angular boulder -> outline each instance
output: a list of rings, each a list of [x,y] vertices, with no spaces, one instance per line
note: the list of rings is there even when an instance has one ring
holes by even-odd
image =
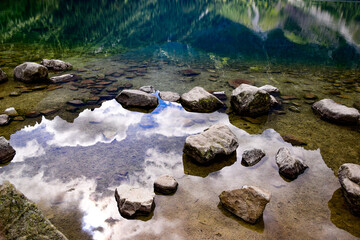
[[[253,186],[244,186],[240,189],[237,189],[229,191],[224,191],[220,194],[219,198],[221,203],[223,207],[235,215],[239,217],[248,223],[255,224],[260,217],[261,217],[266,206],[269,202],[271,198],[271,194],[267,191],[261,188]]]
[[[6,73],[0,68],[0,83],[6,82],[8,79],[8,77]]]
[[[278,95],[280,94],[280,90],[277,88],[271,85],[265,85],[258,88],[267,92],[271,95]]]
[[[264,151],[260,149],[254,149],[256,148],[249,150],[245,150],[242,155],[242,163],[246,166],[252,166],[256,164],[265,156],[265,152]]]
[[[122,216],[126,218],[130,218],[135,217],[141,215],[147,215],[153,210],[154,206],[154,200],[155,194],[147,189],[142,188],[138,188],[126,185],[121,187],[121,189],[115,189],[115,198],[117,202],[119,211]]]
[[[71,70],[72,69],[72,65],[70,63],[59,60],[53,59],[43,59],[41,62],[41,64],[50,70],[59,71]]]
[[[201,112],[208,113],[213,112],[219,109],[224,106],[224,103],[201,87],[194,87],[193,89],[188,92],[181,95],[181,103],[185,109],[195,112]]]
[[[354,124],[355,125],[359,122],[360,114],[358,110],[354,108],[350,108],[344,105],[336,103],[336,102],[330,99],[323,99],[317,102],[316,102],[312,105],[312,109],[322,117],[323,119],[333,123],[350,125]]]
[[[122,90],[116,97],[117,102],[118,102],[124,107],[132,107],[150,109],[157,107],[158,103],[158,98],[154,95],[138,90]]]
[[[240,115],[253,116],[257,116],[265,114],[269,112],[271,105],[271,101],[270,94],[265,91],[253,86],[246,84],[242,84],[233,91],[231,97],[231,104],[235,112]]]
[[[16,152],[6,139],[4,137],[0,137],[0,164],[5,164],[11,161],[14,157],[16,153]]]
[[[42,65],[32,62],[25,62],[25,63],[18,65],[14,70],[14,79],[28,83],[29,83],[42,81],[47,79],[48,75],[48,69]]]
[[[341,185],[343,192],[344,196],[352,214],[357,215],[355,216],[360,216],[360,165],[356,164],[347,163],[342,165],[339,169],[338,174],[339,181]]]
[[[9,117],[7,114],[0,114],[0,126],[2,126],[6,125],[10,122],[10,118]]]
[[[185,143],[183,151],[184,153],[192,158],[197,162],[201,164],[208,164],[218,156],[225,155],[229,155],[236,151],[238,144],[238,140],[236,136],[232,132],[229,127],[223,124],[215,124],[200,134],[194,135],[187,137]]]
[[[167,194],[171,194],[177,191],[178,183],[174,177],[167,175],[163,175],[156,179],[154,183],[154,191],[160,193],[167,195]]]
[[[290,179],[291,180],[296,179],[299,175],[303,173],[308,166],[301,160],[292,156],[288,148],[280,148],[277,153],[275,159],[276,159],[276,163],[279,168],[279,173],[286,178]]]
[[[180,100],[180,95],[178,93],[167,91],[161,91],[163,92],[159,92],[159,96],[161,99],[165,101],[176,102]]]

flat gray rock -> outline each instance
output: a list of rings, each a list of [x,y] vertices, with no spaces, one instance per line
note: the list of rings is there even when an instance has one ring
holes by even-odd
[[[0,83],[6,82],[8,79],[8,77],[6,73],[0,68]]]
[[[228,126],[221,124],[216,124],[205,130],[202,133],[190,136],[186,138],[185,144],[183,149],[184,153],[191,157],[196,161],[201,164],[207,164],[211,162],[215,157],[223,155],[229,155],[236,151],[238,144],[238,140],[236,136],[232,133]]]
[[[139,90],[147,93],[155,93],[156,91],[154,87],[150,85],[148,86],[143,86],[139,88]]]
[[[360,216],[360,165],[356,164],[347,163],[342,165],[339,169],[338,174],[339,181],[341,185],[346,201],[352,213],[357,216]]]
[[[159,193],[166,194],[171,194],[177,191],[178,183],[174,177],[167,175],[163,175],[156,179],[154,183],[154,191]]]
[[[120,93],[116,98],[117,102],[119,102],[123,107],[127,108],[131,107],[140,108],[151,109],[157,107],[158,103],[158,98],[154,95],[138,90],[124,90],[120,92]]]
[[[61,83],[69,81],[73,79],[74,75],[72,74],[63,74],[65,75],[51,77],[50,80],[50,82],[55,83]]]
[[[143,188],[139,188],[126,185],[120,188],[115,190],[115,196],[118,206],[120,213],[123,217],[130,218],[141,215],[148,215],[152,211],[154,207],[154,203],[155,193]]]
[[[16,152],[6,139],[4,137],[0,137],[0,164],[4,164],[10,162],[14,157],[16,153]]]
[[[308,166],[301,160],[292,156],[288,148],[280,148],[277,153],[276,158],[276,163],[279,168],[279,173],[286,178],[290,179],[291,180],[296,179],[299,175],[303,173]]]
[[[165,101],[176,102],[180,100],[180,95],[178,93],[167,91],[163,91],[159,93],[159,97],[163,100]]]
[[[242,155],[242,163],[246,166],[252,166],[256,164],[265,156],[265,152],[264,151],[260,149],[254,149],[256,148],[249,150],[245,150]]]
[[[41,62],[41,64],[50,70],[59,71],[71,70],[72,69],[72,65],[70,63],[59,60],[53,59],[43,59]]]
[[[265,91],[253,86],[246,84],[242,84],[233,91],[231,97],[231,103],[232,107],[237,114],[247,116],[257,116],[265,114],[269,112],[271,105],[271,101],[270,94]]]
[[[47,79],[48,73],[48,69],[42,65],[32,62],[25,62],[25,63],[18,65],[14,70],[14,78],[17,80],[22,81],[27,83],[36,82],[42,81]]]
[[[224,106],[224,103],[201,87],[194,87],[193,89],[188,92],[181,95],[181,103],[185,109],[190,111],[197,112],[203,112],[208,113],[213,112],[219,109]]]
[[[11,117],[19,116],[18,115],[18,114],[14,107],[12,107],[5,109],[5,111],[3,113]]]
[[[267,92],[271,95],[278,95],[280,94],[280,90],[277,88],[271,85],[265,85],[258,88]]]
[[[354,125],[358,124],[359,118],[360,118],[360,114],[358,110],[354,108],[350,108],[344,105],[336,103],[336,102],[330,99],[323,99],[317,102],[316,102],[312,105],[312,109],[316,112],[324,119],[331,122],[339,124],[354,124]]]
[[[255,224],[261,216],[262,216],[266,206],[269,202],[271,198],[271,194],[267,191],[261,188],[253,186],[243,186],[241,189],[237,189],[229,191],[224,191],[220,194],[219,198],[221,203],[223,207],[235,215],[239,217],[248,223]]]
[[[6,114],[0,114],[0,126],[3,126],[8,124],[10,120],[9,116]]]

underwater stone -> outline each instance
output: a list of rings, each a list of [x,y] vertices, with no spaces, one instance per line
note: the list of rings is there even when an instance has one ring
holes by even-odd
[[[218,98],[211,94],[201,87],[197,86],[192,89],[188,92],[181,95],[181,103],[185,109],[191,111],[195,112],[199,112],[208,113],[213,112],[224,106],[224,103],[219,100]]]
[[[250,80],[236,79],[231,79],[233,80],[229,80],[228,83],[231,87],[236,88],[243,84],[252,85],[253,85],[253,82],[249,81]]]
[[[116,97],[117,102],[121,104],[124,107],[135,107],[149,109],[157,107],[158,103],[158,99],[155,95],[143,92],[144,91],[136,90],[122,90]]]
[[[134,217],[140,215],[147,215],[153,210],[154,206],[154,200],[155,194],[147,189],[142,188],[138,188],[126,185],[118,189],[115,189],[115,198],[117,202],[120,213],[123,217],[128,218]]]
[[[50,70],[59,71],[71,70],[72,69],[72,65],[70,63],[59,60],[53,59],[43,59],[41,62],[41,64]]]
[[[197,162],[201,164],[208,164],[218,156],[225,155],[229,155],[236,151],[238,144],[238,139],[229,128],[229,127],[223,124],[216,124],[205,130],[203,133],[194,135],[188,136],[185,141],[183,152],[187,155],[191,157]]]
[[[271,193],[264,189],[258,187],[252,186],[244,186],[240,189],[237,189],[229,191],[224,191],[220,194],[219,198],[221,203],[223,207],[235,215],[239,217],[248,223],[255,224],[260,217],[262,216],[266,206],[270,201],[271,197]]]
[[[277,153],[275,159],[276,159],[276,163],[279,168],[279,173],[286,178],[292,180],[296,179],[299,175],[303,173],[308,166],[301,160],[296,158],[291,155],[289,150],[286,148],[280,148]]]
[[[82,106],[86,104],[81,100],[70,100],[72,101],[69,101],[66,103],[74,106]]]
[[[53,83],[62,83],[67,82],[72,80],[74,76],[73,74],[63,74],[65,75],[51,77],[50,80]]]
[[[0,126],[3,126],[8,124],[10,120],[9,116],[6,114],[0,114]]]
[[[254,86],[246,84],[242,84],[233,91],[231,97],[231,104],[236,113],[240,115],[255,116],[266,114],[269,112],[271,104],[271,99],[269,93]]]
[[[6,73],[0,68],[0,83],[6,82],[8,79],[8,77]]]
[[[178,182],[176,181],[174,177],[167,175],[163,175],[156,179],[154,183],[154,191],[159,193],[166,194],[171,194],[175,192],[176,192],[178,186]]]
[[[48,73],[48,69],[45,67],[39,64],[32,62],[25,62],[25,63],[18,65],[14,70],[14,78],[17,80],[22,81],[28,83],[42,81],[47,79]]]
[[[347,163],[342,165],[339,169],[338,174],[339,181],[342,187],[343,193],[350,210],[354,215],[359,216],[360,216],[360,165],[356,164]]]
[[[147,93],[155,93],[156,91],[154,87],[149,85],[150,86],[143,86],[139,88],[139,90]]]
[[[267,92],[271,95],[276,95],[280,94],[280,90],[277,88],[271,85],[265,85],[258,88],[261,89]]]
[[[195,71],[191,69],[186,69],[178,71],[183,75],[186,76],[195,76],[200,74],[200,73]]]
[[[6,139],[4,137],[0,137],[0,164],[4,164],[10,162],[14,157],[16,153],[16,152]]]
[[[178,93],[167,91],[161,91],[163,92],[159,92],[159,96],[161,99],[165,101],[176,102],[180,100],[180,95]]]
[[[348,125],[356,124],[358,123],[360,116],[360,114],[358,110],[354,108],[350,108],[344,105],[336,103],[336,102],[330,99],[322,99],[312,105],[312,109],[320,115],[323,119],[334,123],[341,124],[350,124]]]
[[[264,151],[260,149],[254,149],[256,148],[249,150],[245,150],[242,155],[242,163],[246,166],[252,166],[256,164],[265,156],[265,152]]]
[[[28,118],[35,118],[40,116],[41,114],[40,113],[35,111],[30,111],[32,112],[28,112],[25,116]]]
[[[291,135],[284,135],[286,136],[282,136],[282,137],[284,141],[289,143],[295,146],[304,146],[308,144],[303,140],[295,136]]]

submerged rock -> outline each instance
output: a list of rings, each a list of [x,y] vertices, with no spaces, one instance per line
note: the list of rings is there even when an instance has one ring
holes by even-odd
[[[191,69],[183,69],[185,70],[180,70],[180,73],[184,76],[195,76],[200,74],[200,73],[195,71]]]
[[[16,153],[16,152],[6,139],[4,137],[0,137],[0,164],[4,164],[10,162],[14,157]]]
[[[147,93],[155,93],[156,91],[154,87],[152,86],[143,86],[139,88],[139,90]]]
[[[0,83],[6,82],[8,79],[8,77],[6,73],[0,68]]]
[[[271,104],[271,99],[269,93],[254,86],[246,84],[242,84],[233,91],[231,97],[231,104],[236,113],[241,115],[256,116],[266,114],[269,112]]]
[[[339,181],[341,185],[346,201],[352,213],[357,216],[360,216],[360,165],[356,164],[347,163],[342,165],[339,169],[338,174]]]
[[[174,177],[167,175],[163,175],[156,179],[154,183],[154,188],[155,192],[161,193],[164,194],[171,194],[175,192],[176,192],[178,186],[178,182],[176,181]]]
[[[308,144],[303,140],[300,138],[296,136],[290,135],[286,135],[282,136],[282,137],[284,141],[289,143],[293,145],[294,146],[304,146]]]
[[[336,103],[336,102],[330,99],[322,99],[312,105],[312,109],[316,112],[324,119],[331,122],[339,124],[349,124],[349,125],[358,123],[360,116],[360,114],[358,110],[354,108],[350,108],[344,105]]]
[[[178,93],[167,91],[161,91],[163,92],[159,92],[159,96],[161,99],[165,101],[176,102],[180,100],[180,95]]]
[[[155,194],[147,189],[142,188],[138,188],[130,186],[122,186],[121,190],[115,189],[115,196],[118,206],[120,213],[123,217],[129,218],[134,217],[140,215],[147,215],[153,210],[154,206],[154,200]]]
[[[286,178],[292,180],[296,179],[299,175],[303,173],[308,166],[301,160],[296,158],[291,155],[289,150],[286,148],[280,148],[277,153],[276,156],[276,163],[279,168],[279,173]]]
[[[25,62],[25,63],[18,65],[14,70],[14,78],[17,80],[22,81],[27,83],[36,82],[42,81],[47,79],[48,73],[48,69],[42,65],[32,62]]]
[[[155,95],[151,94],[138,90],[122,90],[116,97],[117,102],[118,102],[124,107],[133,107],[149,109],[157,107],[158,103],[158,99]]]
[[[265,85],[258,88],[267,92],[271,95],[278,95],[280,94],[280,90],[277,88],[271,85]]]
[[[82,106],[86,104],[81,100],[75,99],[77,100],[72,100],[67,102],[67,104],[69,104],[75,106]]]
[[[6,125],[10,122],[10,118],[9,117],[7,114],[0,114],[0,126],[2,126]]]
[[[184,153],[191,157],[196,161],[201,164],[206,164],[211,162],[215,157],[223,155],[229,155],[236,151],[238,144],[238,139],[225,124],[215,124],[200,134],[190,136],[186,138],[185,144],[183,149]]]
[[[229,191],[224,191],[220,194],[219,198],[221,203],[223,207],[235,215],[239,217],[248,223],[255,224],[260,217],[262,216],[266,206],[269,202],[271,198],[271,194],[267,191],[261,188],[253,186],[244,186],[240,189],[237,189]]]
[[[10,183],[6,180],[0,187],[0,239],[42,239],[63,240],[67,239],[61,232],[57,230],[53,224],[48,220],[36,206],[34,203],[29,200]]]
[[[62,83],[72,81],[74,79],[74,75],[72,74],[63,74],[65,75],[51,77],[50,80],[50,82],[55,83]]]
[[[72,69],[72,65],[70,63],[59,60],[53,59],[43,59],[41,62],[41,64],[50,70],[59,71],[71,70]]]
[[[181,103],[187,110],[197,112],[204,112],[206,113],[213,112],[219,109],[224,106],[224,103],[219,100],[218,98],[211,94],[201,87],[194,87],[193,89],[188,92],[183,94],[181,97]]]
[[[265,152],[264,151],[260,149],[255,149],[255,148],[253,149],[244,151],[242,155],[242,163],[246,166],[252,166],[256,164],[265,156]]]
[[[243,84],[252,85],[253,85],[253,82],[248,80],[238,79],[231,79],[233,80],[229,80],[228,83],[231,87],[236,88]]]

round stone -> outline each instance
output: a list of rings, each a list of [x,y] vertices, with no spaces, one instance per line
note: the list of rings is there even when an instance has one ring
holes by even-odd
[[[174,177],[168,175],[164,175],[160,177],[154,182],[154,188],[155,192],[158,192],[164,194],[171,194],[177,191],[178,184]]]

